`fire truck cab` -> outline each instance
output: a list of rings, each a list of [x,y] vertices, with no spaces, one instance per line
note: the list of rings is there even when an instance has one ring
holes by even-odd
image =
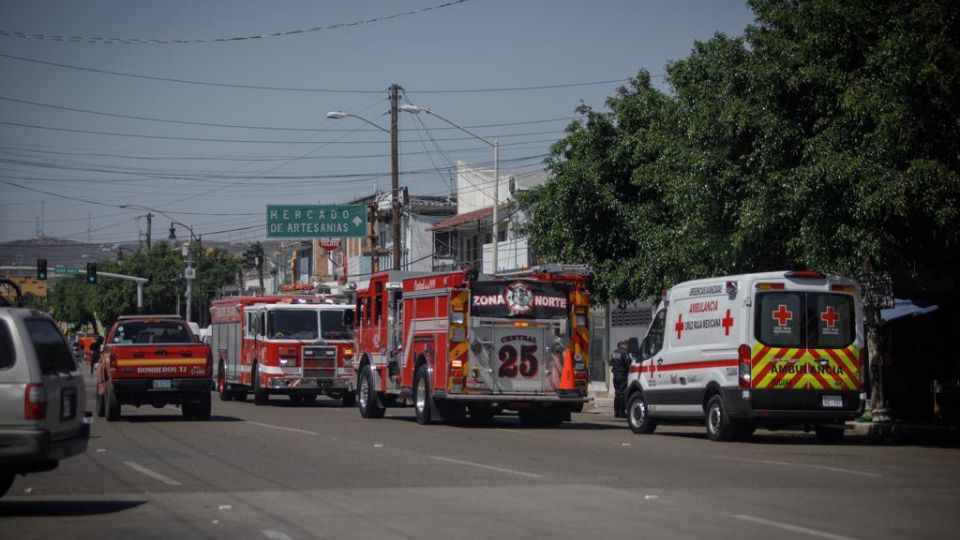
[[[382,417],[386,407],[414,405],[418,423],[463,420],[468,412],[472,421],[485,422],[504,410],[517,410],[523,425],[555,425],[570,418],[570,413],[580,411],[586,400],[589,321],[589,297],[585,287],[586,271],[556,266],[496,277],[464,271],[430,274],[416,274],[391,271],[373,275],[366,289],[358,291],[355,324],[357,338],[354,376],[351,387],[357,391],[358,410],[365,419]]]
[[[354,405],[355,395],[347,386],[352,374],[351,362],[354,336],[352,324],[353,306],[315,297],[244,296],[227,298],[214,302],[211,308],[211,347],[217,360],[216,383],[221,400],[245,400],[248,392],[253,392],[255,405],[267,404],[270,394],[288,395],[293,402],[312,402],[322,394],[341,400],[348,406]]]

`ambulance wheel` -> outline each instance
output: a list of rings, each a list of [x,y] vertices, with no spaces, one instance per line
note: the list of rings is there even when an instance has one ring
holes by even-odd
[[[843,426],[821,425],[817,425],[815,428],[815,432],[818,442],[823,443],[838,443],[843,439],[845,432]]]
[[[98,417],[104,417],[106,413],[105,400],[103,394],[96,394],[96,413]]]
[[[357,403],[360,413],[363,418],[380,418],[384,416],[385,408],[381,403],[373,382],[374,377],[372,369],[369,365],[364,367],[360,375],[358,386],[357,398]]]
[[[5,471],[0,473],[0,498],[7,493],[11,487],[14,481],[15,477],[15,473]]]
[[[347,391],[343,393],[341,397],[343,406],[349,407],[355,405],[357,400],[357,396],[356,392]]]
[[[708,401],[705,415],[705,419],[707,434],[709,439],[715,441],[728,441],[734,438],[736,432],[734,423],[729,417],[722,399],[721,395],[714,395]]]
[[[111,422],[119,420],[121,415],[121,406],[111,383],[106,383],[106,394],[105,398],[106,404],[106,421]]]
[[[260,387],[259,369],[258,364],[255,364],[252,373],[252,382],[254,398],[254,404],[258,406],[266,405],[269,400],[269,395],[266,390],[262,390]]]
[[[431,407],[433,406],[431,393],[429,388],[430,384],[429,375],[426,365],[422,364],[417,370],[414,385],[414,390],[416,421],[423,426],[431,423]]]
[[[218,393],[220,401],[230,401],[234,399],[234,393],[228,389],[226,381],[222,361],[218,369],[217,384]]]
[[[627,407],[628,424],[634,434],[650,434],[656,429],[656,423],[651,417],[644,399],[642,392],[638,391],[630,396]]]

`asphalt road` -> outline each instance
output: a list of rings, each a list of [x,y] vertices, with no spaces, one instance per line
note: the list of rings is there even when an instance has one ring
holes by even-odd
[[[113,424],[97,418],[87,454],[64,461],[56,471],[18,478],[0,505],[0,538],[78,538],[115,539],[154,538],[304,539],[395,538],[715,538],[956,538],[960,520],[960,449],[884,445],[850,436],[840,445],[818,445],[811,434],[760,431],[750,443],[714,443],[707,440],[701,427],[659,428],[655,435],[637,436],[605,414],[580,414],[561,428],[522,429],[515,417],[503,417],[490,427],[415,424],[412,409],[391,409],[383,420],[363,420],[356,411],[324,398],[312,405],[296,405],[276,396],[268,406],[214,400],[214,417],[208,422],[182,420],[179,410],[124,407],[122,420]]]

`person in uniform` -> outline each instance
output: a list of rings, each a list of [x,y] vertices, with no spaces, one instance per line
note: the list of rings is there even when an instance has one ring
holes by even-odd
[[[612,373],[615,394],[614,403],[614,414],[615,418],[626,418],[626,397],[627,381],[630,364],[630,356],[627,347],[627,341],[620,341],[612,355],[610,365]]]

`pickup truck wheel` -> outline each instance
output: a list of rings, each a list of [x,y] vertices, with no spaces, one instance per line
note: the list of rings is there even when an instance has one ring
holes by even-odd
[[[255,364],[252,372],[253,384],[254,404],[258,406],[266,405],[269,400],[269,395],[266,390],[262,390],[260,387],[260,381],[258,364]]]
[[[714,395],[708,401],[705,415],[705,419],[707,434],[709,439],[715,441],[728,441],[734,438],[736,431],[734,422],[730,418],[720,395]]]
[[[0,497],[3,497],[9,490],[15,478],[15,474],[11,472],[0,472]]]
[[[373,383],[373,374],[371,366],[365,366],[361,372],[358,384],[357,402],[359,411],[363,418],[380,418],[384,416],[385,408],[382,404]]]
[[[656,429],[656,423],[650,416],[649,412],[641,391],[637,391],[629,397],[627,408],[628,423],[634,434],[650,434]]]
[[[104,417],[106,413],[104,396],[101,394],[96,394],[96,413],[98,417]]]
[[[203,395],[199,403],[195,404],[193,408],[193,415],[196,419],[205,421],[210,419],[212,408],[211,396],[210,392],[203,393]]]
[[[417,424],[426,425],[431,422],[431,417],[432,397],[429,388],[430,384],[429,375],[426,365],[422,364],[417,370],[414,383],[415,393],[415,411]]]
[[[350,406],[355,406],[356,402],[357,393],[348,391],[343,393],[341,397],[343,406],[349,407]]]
[[[117,396],[111,382],[106,383],[106,394],[105,398],[106,404],[106,418],[108,422],[111,422],[119,420],[121,415],[121,407]]]
[[[234,393],[227,388],[223,366],[222,362],[218,368],[217,385],[218,393],[221,401],[230,401],[234,399]]]

